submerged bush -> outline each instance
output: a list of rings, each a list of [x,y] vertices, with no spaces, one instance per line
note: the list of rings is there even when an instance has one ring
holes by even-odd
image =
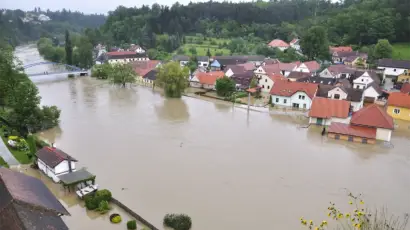
[[[175,230],[187,230],[191,229],[192,224],[191,219],[190,217],[184,214],[168,214],[166,215],[165,215],[163,224],[168,227],[170,227],[174,229]]]
[[[127,229],[132,230],[133,230],[137,229],[137,225],[135,220],[131,220],[127,222]]]
[[[94,210],[98,208],[99,204],[98,200],[97,200],[93,194],[89,194],[84,197],[85,203],[85,205],[88,210]]]
[[[110,216],[110,221],[113,223],[119,223],[123,220],[122,219],[120,215],[116,213],[115,213],[111,215]]]
[[[111,201],[112,197],[112,195],[110,191],[106,189],[101,189],[103,190],[98,190],[95,194],[95,199],[96,199],[99,201],[97,202],[106,201],[108,202]]]
[[[95,210],[99,212],[101,213],[99,214],[104,214],[108,212],[111,209],[109,205],[108,201],[103,200],[101,201],[100,202],[97,209]]]

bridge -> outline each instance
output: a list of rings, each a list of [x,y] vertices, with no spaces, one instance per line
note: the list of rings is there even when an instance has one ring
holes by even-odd
[[[50,71],[45,71],[37,73],[29,73],[26,75],[31,76],[48,75],[51,74],[65,74],[63,73],[71,74],[86,75],[88,74],[88,70],[84,70],[76,66],[66,64],[62,63],[53,62],[49,61],[40,61],[42,62],[38,62],[29,64],[23,66],[24,70],[37,66],[47,65],[62,66],[66,68],[55,71],[49,72]]]

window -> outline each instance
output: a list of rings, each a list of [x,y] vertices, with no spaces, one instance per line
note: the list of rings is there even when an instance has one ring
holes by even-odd
[[[283,101],[285,105],[287,103],[287,99],[285,99]]]
[[[360,86],[358,85],[357,84],[356,89],[360,89]]]
[[[334,99],[340,99],[340,95],[338,94],[334,94]]]
[[[393,111],[394,114],[400,114],[400,109],[395,108]]]
[[[279,98],[276,98],[275,102],[278,103],[279,102]]]
[[[263,88],[265,88],[263,84],[262,87]]]
[[[265,82],[267,82],[267,79],[265,79]]]
[[[299,99],[305,99],[305,96],[301,95],[299,95]]]
[[[338,134],[336,134],[335,137],[336,140],[339,140],[340,139],[340,135]]]
[[[270,86],[268,84],[267,89],[270,89]]]
[[[353,141],[353,136],[349,136],[348,139],[348,141]]]
[[[361,81],[363,82],[364,80],[362,77]]]
[[[307,105],[306,107],[306,104],[303,104],[303,108],[306,109]]]

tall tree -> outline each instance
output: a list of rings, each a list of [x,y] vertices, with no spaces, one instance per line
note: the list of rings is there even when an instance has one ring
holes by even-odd
[[[217,79],[216,82],[216,86],[215,84],[216,91],[219,96],[227,97],[231,95],[234,91],[235,93],[235,81],[232,79],[225,76],[225,77]]]
[[[73,63],[73,51],[72,42],[70,38],[70,35],[68,30],[66,30],[65,33],[65,46],[66,58],[66,62],[68,65],[72,65]]]
[[[329,44],[326,31],[323,27],[319,26],[315,26],[311,28],[310,28],[307,33],[301,40],[301,48],[304,54],[311,60],[318,58],[321,59],[325,59],[329,58]]]
[[[178,62],[170,62],[162,66],[161,66],[158,73],[156,82],[159,86],[164,88],[165,94],[167,97],[180,98],[186,87],[188,87],[189,69],[186,67],[181,67]]]
[[[125,87],[127,83],[134,83],[135,81],[136,74],[131,65],[126,63],[117,64],[114,64],[109,75],[109,80],[110,78],[111,83],[115,84],[120,85],[123,87]]]
[[[392,47],[387,39],[380,39],[375,46],[373,55],[375,59],[387,58],[391,58],[392,56]]]

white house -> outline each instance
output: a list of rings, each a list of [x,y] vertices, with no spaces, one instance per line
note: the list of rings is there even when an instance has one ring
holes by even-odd
[[[301,51],[300,44],[300,39],[295,38],[295,39],[292,40],[289,44],[292,48],[298,51]]]
[[[113,52],[107,52],[106,54],[108,61],[108,63],[112,64],[121,63],[127,63],[137,61],[149,61],[149,57],[144,54],[140,54],[133,51],[117,51]]]
[[[36,157],[36,162],[38,166],[39,170],[40,170],[46,175],[51,178],[54,182],[58,183],[60,181],[59,176],[75,171],[76,171],[76,164],[77,160],[73,158],[66,153],[61,150],[54,147],[44,147],[38,151],[37,150]]]
[[[273,85],[271,91],[270,91],[272,103],[273,105],[278,106],[290,107],[304,109],[310,109],[312,101],[316,94],[318,88],[317,84],[301,82],[285,81],[276,81]]]
[[[377,68],[381,70],[384,70],[384,75],[391,76],[398,76],[404,73],[405,70],[410,69],[410,60],[399,60],[385,59],[381,59],[379,60],[378,61],[378,66]]]
[[[141,46],[133,44],[131,44],[130,47],[130,51],[133,51],[137,53],[142,54],[146,52]]]
[[[353,81],[353,87],[357,89],[362,89],[364,90],[370,84],[374,82],[373,78],[371,77],[367,71],[366,70],[363,74],[354,80]]]
[[[345,100],[341,100],[319,97],[314,97],[311,108],[309,112],[309,123],[312,124],[329,126],[333,122],[337,122],[347,124],[349,124],[350,120],[350,102]]]
[[[349,79],[355,72],[355,70],[344,65],[332,65],[320,72],[320,77],[329,78],[334,78],[338,79],[341,78],[345,78]]]
[[[294,67],[293,71],[298,72],[313,73],[317,72],[320,68],[320,64],[315,61],[308,61],[310,62],[306,62],[300,63],[295,69]]]
[[[190,57],[185,55],[177,55],[173,56],[172,60],[180,63],[181,66],[183,66],[187,65],[190,60]]]
[[[204,67],[208,67],[209,63],[209,57],[205,56],[197,56],[197,58],[198,66],[201,67],[201,66]]]
[[[244,66],[238,65],[227,65],[225,68],[225,76],[230,77],[234,76],[233,75],[242,73],[246,72],[246,70]]]
[[[363,94],[365,101],[369,102],[373,102],[378,99],[379,95],[380,97],[382,93],[381,87],[376,84],[374,82],[370,84],[369,84],[366,89],[365,88]]]

